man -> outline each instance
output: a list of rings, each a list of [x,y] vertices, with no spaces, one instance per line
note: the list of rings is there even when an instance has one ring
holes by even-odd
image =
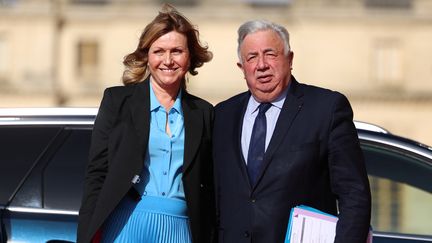
[[[219,241],[231,243],[251,242],[258,243],[275,243],[284,241],[291,208],[298,205],[307,205],[338,216],[335,243],[365,243],[370,221],[370,190],[362,154],[353,120],[353,114],[348,100],[341,93],[299,83],[291,74],[293,57],[293,53],[290,49],[288,33],[284,27],[265,21],[250,21],[243,24],[238,31],[238,42],[239,68],[243,71],[249,90],[218,104],[215,111],[214,138],[213,142],[219,224]]]

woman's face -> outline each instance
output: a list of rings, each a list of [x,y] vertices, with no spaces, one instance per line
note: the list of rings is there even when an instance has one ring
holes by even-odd
[[[152,79],[155,84],[164,89],[171,89],[175,88],[178,89],[188,70],[190,61],[190,56],[188,48],[186,36],[175,31],[172,31],[158,38],[149,48],[148,59],[149,70],[152,76]]]

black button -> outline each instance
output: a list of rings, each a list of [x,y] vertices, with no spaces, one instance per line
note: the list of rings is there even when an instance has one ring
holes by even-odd
[[[245,231],[244,233],[244,237],[248,238],[249,236],[250,238],[250,234],[249,231]]]

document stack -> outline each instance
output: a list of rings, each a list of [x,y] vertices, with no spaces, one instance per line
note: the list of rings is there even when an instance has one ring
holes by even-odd
[[[336,229],[336,224],[338,219],[336,216],[328,214],[314,208],[302,205],[292,208],[286,236],[285,243],[333,243],[334,241]],[[366,243],[372,243],[372,231],[370,230]]]

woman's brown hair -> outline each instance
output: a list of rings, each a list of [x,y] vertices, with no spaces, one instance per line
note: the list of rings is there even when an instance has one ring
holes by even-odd
[[[125,56],[123,63],[125,66],[125,70],[123,74],[122,80],[125,85],[129,85],[142,82],[149,74],[147,69],[148,57],[148,52],[151,45],[160,37],[172,31],[175,31],[186,36],[190,55],[190,65],[188,70],[191,75],[195,75],[198,73],[195,69],[202,66],[205,62],[209,62],[212,58],[212,53],[208,51],[208,47],[201,44],[199,38],[199,31],[191,24],[189,20],[169,4],[164,4],[162,9],[152,22],[147,25],[140,37],[138,45],[135,51]],[[186,88],[185,80],[183,79],[182,87]]]

